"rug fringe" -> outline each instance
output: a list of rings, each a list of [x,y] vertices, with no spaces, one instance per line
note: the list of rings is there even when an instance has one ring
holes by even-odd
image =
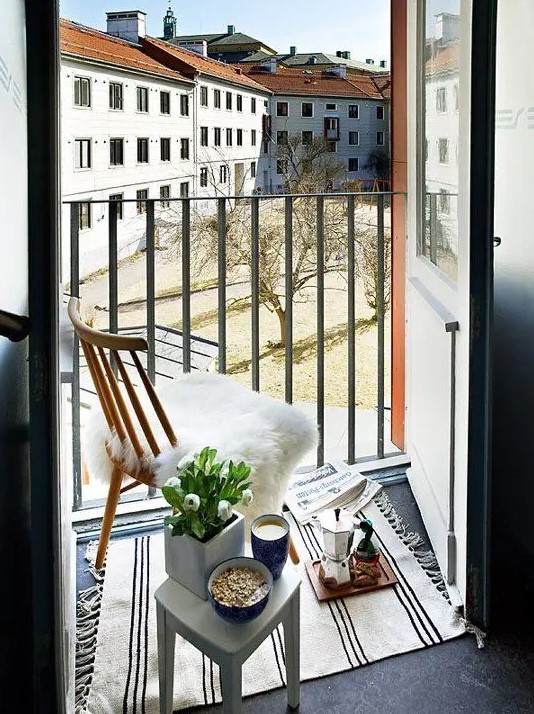
[[[400,539],[408,548],[412,553],[421,567],[448,603],[450,603],[450,599],[444,579],[436,557],[433,551],[428,549],[420,550],[424,545],[424,541],[418,532],[409,531],[401,516],[397,512],[383,489],[374,498],[374,502]]]
[[[463,616],[463,606],[458,606],[453,608],[451,621],[456,624],[461,624],[466,632],[474,635],[476,639],[477,647],[482,650],[485,646],[486,633]]]
[[[97,570],[95,565],[98,541],[91,541],[87,546],[85,557],[89,564],[87,569],[95,579],[96,584],[80,592],[77,599],[76,616],[76,643],[75,666],[75,714],[82,714],[86,713],[86,705],[93,678],[97,641],[98,627],[102,603],[103,584],[105,572],[105,562],[102,570]]]

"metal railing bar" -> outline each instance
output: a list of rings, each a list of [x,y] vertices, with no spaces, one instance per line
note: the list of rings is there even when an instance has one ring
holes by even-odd
[[[218,243],[218,369],[219,373],[226,374],[226,200],[223,198],[218,198],[218,216],[217,221]]]
[[[324,196],[318,196],[316,200],[317,208],[316,222],[317,254],[317,419],[319,434],[319,441],[317,449],[317,466],[324,464]]]
[[[146,326],[148,347],[147,364],[147,375],[154,385],[156,381],[156,353],[155,349],[156,341],[155,295],[155,205],[153,200],[148,200],[146,208],[146,286],[147,293],[146,298],[146,316],[147,322]]]
[[[191,205],[189,199],[184,199],[182,206],[182,315],[183,353],[183,372],[188,374],[191,370],[191,322],[190,299],[191,294],[190,289],[190,247],[191,225]]]
[[[354,464],[355,460],[355,244],[354,197],[349,196],[347,203],[347,214],[348,218],[347,231],[348,242],[347,259],[348,264],[347,268],[348,274],[347,296],[348,304],[347,310],[348,384],[348,449],[347,458],[349,464]]]
[[[110,201],[108,208],[108,269],[109,311],[109,333],[118,333],[118,251],[117,228],[117,205],[114,201]],[[117,376],[117,367],[114,357],[111,355],[111,363],[114,374]]]
[[[247,200],[251,201],[281,199],[288,197],[293,198],[308,198],[325,197],[329,198],[344,197],[351,195],[360,197],[365,196],[374,197],[383,196],[406,195],[406,192],[389,192],[367,191],[365,192],[348,192],[304,193],[294,193],[239,195],[225,196],[224,200],[229,201],[236,200],[240,201]],[[220,196],[190,196],[186,198],[172,197],[165,199],[166,202],[175,203],[189,201],[215,201],[220,199]],[[73,204],[100,203],[109,203],[109,199],[96,199],[92,200],[65,200],[61,203],[65,205]],[[122,199],[115,201],[118,203],[139,203],[139,199]]]
[[[384,458],[384,401],[385,379],[384,369],[385,317],[385,253],[384,218],[384,197],[380,196],[377,203],[377,343],[378,350],[377,361],[377,408],[378,412],[377,425],[377,454],[379,458]]]
[[[79,339],[75,331],[73,331],[73,345],[72,368],[73,373],[71,391],[72,452],[73,482],[73,510],[79,510],[82,505],[82,475],[81,442],[80,395],[80,348]],[[70,208],[70,291],[72,297],[79,297],[79,244],[80,210],[79,204],[72,204]]]
[[[437,264],[437,194],[430,194],[430,219],[429,223],[430,243],[430,259],[432,263]]]
[[[293,398],[293,198],[288,196],[285,199],[285,401],[292,404]]]
[[[252,389],[259,392],[260,386],[259,361],[259,355],[260,351],[259,344],[260,339],[259,330],[260,285],[259,268],[259,200],[256,196],[252,201],[251,206],[251,290],[252,294],[251,299],[251,324],[252,332],[251,347]]]

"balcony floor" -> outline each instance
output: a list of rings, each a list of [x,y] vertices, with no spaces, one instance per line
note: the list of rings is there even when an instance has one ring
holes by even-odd
[[[534,709],[534,632],[531,606],[525,619],[520,619],[518,596],[516,592],[512,615],[494,623],[492,635],[487,639],[485,650],[478,650],[473,636],[468,636],[434,647],[381,661],[362,668],[302,684],[300,712],[304,714],[353,714],[364,712],[368,714],[405,714],[412,711],[419,711],[425,714],[451,714],[457,712],[496,714],[530,714]],[[409,527],[426,536],[417,506],[407,483],[387,487],[388,496]],[[286,689],[280,689],[243,700],[243,714],[273,714],[286,712]],[[90,577],[85,571],[84,545],[78,545],[78,589],[91,586]],[[199,714],[221,712],[221,706],[195,708]]]

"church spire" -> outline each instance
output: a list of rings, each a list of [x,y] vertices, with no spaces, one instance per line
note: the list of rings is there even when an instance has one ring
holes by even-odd
[[[165,16],[163,20],[163,35],[165,40],[170,40],[176,37],[177,21],[171,6],[171,2],[169,2],[169,7]]]

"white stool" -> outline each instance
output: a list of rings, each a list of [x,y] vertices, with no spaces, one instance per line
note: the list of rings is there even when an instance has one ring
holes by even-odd
[[[300,687],[300,611],[300,576],[288,563],[279,579],[275,581],[269,601],[263,613],[250,623],[236,625],[225,622],[213,610],[209,602],[202,600],[169,577],[156,591],[160,714],[173,714],[173,695],[175,638],[176,632],[218,664],[221,672],[223,707],[224,714],[238,714],[241,710],[242,688],[242,665],[268,635],[282,622],[284,630],[288,705],[291,709],[299,707]]]

